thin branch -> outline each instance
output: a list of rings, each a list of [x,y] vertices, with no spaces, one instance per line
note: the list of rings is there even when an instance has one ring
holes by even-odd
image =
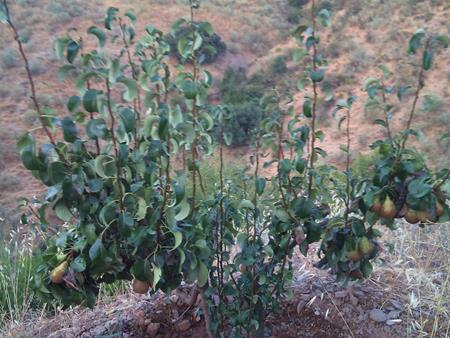
[[[347,114],[346,118],[347,120],[346,127],[347,145],[346,152],[347,150],[346,163],[346,190],[345,211],[344,218],[345,226],[348,227],[348,219],[350,207],[350,192],[351,194],[350,185],[350,144],[351,146],[350,137],[350,119],[351,115],[350,112],[350,108],[346,109]]]
[[[422,65],[418,76],[418,82],[413,102],[407,123],[405,131],[406,133],[404,137],[403,141],[401,145],[401,149],[404,149],[407,141],[408,140],[409,132],[408,132],[411,128],[417,105],[421,90],[424,88],[424,81],[425,71],[423,66]],[[431,41],[431,38],[428,38],[425,45],[425,50],[427,50]]]
[[[136,81],[138,80],[137,75],[137,71],[135,65],[135,63],[133,62],[130,50],[122,24],[122,20],[123,19],[119,18],[119,25],[121,32],[122,40],[124,45],[128,60],[128,62],[131,68],[132,74],[132,78]],[[137,147],[139,143],[138,141],[137,132],[139,129],[141,121],[140,116],[141,106],[140,95],[140,91],[138,87],[137,92],[137,97],[134,101],[134,109],[136,113],[136,126],[134,135],[135,139],[135,144]]]
[[[17,30],[11,19],[10,14],[9,8],[6,0],[2,0],[6,11],[6,17],[7,23],[10,28],[12,32],[22,58],[24,62],[27,75],[31,90],[31,99],[33,103],[38,114],[38,117],[42,126],[42,127],[50,142],[53,146],[56,152],[63,161],[66,162],[64,157],[57,147],[55,140],[52,134],[46,125],[45,121],[44,116],[37,98],[36,89],[33,77],[30,68],[28,59],[25,52]]]
[[[314,165],[315,155],[315,140],[316,138],[315,133],[316,115],[318,95],[317,87],[317,83],[313,80],[313,97],[312,112],[311,131],[310,154],[310,166],[308,189],[308,197],[311,197],[312,192],[313,176]],[[317,47],[315,37],[316,28],[315,7],[315,0],[312,0],[311,18],[312,22],[312,31],[311,35],[313,39],[313,72],[317,71],[317,61],[316,63],[317,55]]]
[[[107,99],[107,105],[109,114],[111,121],[111,136],[113,144],[114,154],[115,152],[116,175],[119,193],[119,203],[121,212],[125,211],[124,210],[124,205],[123,196],[124,196],[122,188],[120,172],[119,152],[115,135],[115,119],[112,108],[111,101],[111,91],[109,79],[106,79]]]
[[[385,117],[386,126],[387,134],[388,137],[391,142],[393,141],[390,126],[389,117],[387,107],[387,100],[385,91],[385,87],[384,82],[381,83],[382,89],[382,93],[383,109]]]

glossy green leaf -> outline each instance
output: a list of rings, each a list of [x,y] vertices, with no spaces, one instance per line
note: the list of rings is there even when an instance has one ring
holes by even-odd
[[[105,120],[101,118],[97,119],[93,119],[88,122],[86,126],[86,132],[89,138],[93,139],[100,138],[104,138],[107,128]]]
[[[173,231],[172,234],[174,235],[175,241],[174,245],[171,250],[172,251],[176,249],[181,245],[182,241],[182,233],[178,231]]]
[[[67,45],[67,60],[69,63],[73,63],[75,60],[77,56],[80,49],[80,47],[78,43],[76,41],[72,40]]]
[[[65,141],[70,143],[74,142],[77,138],[77,129],[75,124],[71,118],[70,117],[66,117],[60,122],[62,123],[63,135]]]
[[[208,280],[208,270],[205,264],[201,261],[199,261],[198,264],[198,271],[197,284],[200,288],[206,285],[206,284]]]
[[[423,59],[422,66],[424,70],[430,70],[432,66],[433,60],[433,51],[429,49],[428,49],[424,51],[423,55]]]
[[[125,85],[126,89],[123,95],[123,97],[126,101],[131,102],[137,95],[137,86],[136,82],[132,79],[121,76],[117,81]]]
[[[256,188],[256,192],[258,195],[262,195],[264,191],[266,185],[266,181],[265,178],[259,177],[258,179],[257,177],[255,184]]]
[[[156,289],[156,285],[158,284],[160,280],[162,275],[162,271],[161,268],[160,268],[153,263],[152,264],[152,283],[151,281],[152,288]]]
[[[106,35],[102,30],[95,26],[91,26],[87,31],[88,34],[91,34],[97,37],[98,41],[99,47],[102,48],[105,46],[106,42]]]
[[[72,217],[72,215],[70,211],[66,205],[63,201],[59,201],[54,207],[54,210],[57,217],[62,220],[66,222],[68,222]]]
[[[175,218],[177,221],[181,221],[188,217],[190,212],[191,207],[189,203],[185,200],[179,206],[179,210],[177,214],[176,213]]]
[[[409,42],[408,49],[408,53],[413,54],[415,54],[418,48],[420,47],[422,39],[423,39],[425,35],[425,31],[423,29],[419,29],[414,33]]]

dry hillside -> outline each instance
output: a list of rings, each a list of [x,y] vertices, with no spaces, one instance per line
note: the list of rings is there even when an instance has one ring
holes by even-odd
[[[369,143],[380,136],[381,130],[371,123],[380,114],[364,107],[365,96],[361,89],[364,79],[374,73],[378,64],[387,64],[406,83],[414,84],[414,71],[410,64],[415,61],[407,56],[406,47],[410,34],[421,26],[441,33],[450,34],[450,4],[445,0],[419,1],[337,0],[333,1],[322,1],[320,5],[331,8],[333,16],[332,28],[321,32],[321,52],[329,58],[330,64],[327,74],[327,80],[335,90],[335,98],[350,92],[358,96],[359,100],[354,109],[355,115],[352,126],[354,153],[367,150]],[[31,67],[38,86],[39,99],[44,105],[55,106],[59,115],[68,114],[64,104],[72,92],[70,79],[61,84],[57,75],[58,63],[53,56],[52,41],[71,27],[88,27],[93,23],[100,23],[105,10],[109,5],[129,9],[139,14],[138,30],[143,30],[147,22],[167,32],[173,20],[186,14],[186,4],[182,1],[168,0],[134,1],[102,0],[89,1],[45,0],[20,0],[13,7],[13,14],[31,61]],[[218,84],[224,70],[228,67],[243,67],[253,74],[264,70],[276,55],[285,55],[290,58],[297,45],[290,35],[295,22],[304,20],[307,14],[300,9],[294,10],[283,0],[264,1],[258,0],[212,0],[205,3],[199,13],[199,18],[209,20],[227,45],[227,53],[210,67]],[[41,191],[42,187],[22,168],[15,147],[17,139],[25,129],[39,128],[36,116],[27,97],[29,88],[24,76],[21,60],[18,56],[9,31],[3,26],[0,31],[1,52],[0,59],[0,217],[13,219],[16,198],[23,195],[30,196]],[[450,146],[440,141],[437,135],[450,127],[450,89],[445,84],[450,80],[450,56],[447,50],[445,55],[439,56],[439,63],[428,76],[429,80],[420,103],[418,125],[427,137],[420,145],[438,167],[449,165]],[[323,146],[329,153],[329,161],[339,164],[341,160],[339,149],[342,136],[331,116],[332,107],[324,107],[320,113],[320,126],[324,128],[328,137]],[[301,68],[288,61],[289,70],[282,81],[295,91],[296,76],[302,72]],[[400,110],[394,112],[395,127],[401,128],[404,121],[404,113],[411,104],[406,100]],[[303,94],[295,94],[297,108],[301,106]]]

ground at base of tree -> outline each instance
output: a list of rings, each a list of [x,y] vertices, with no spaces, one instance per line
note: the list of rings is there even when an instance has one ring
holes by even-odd
[[[293,258],[294,272],[294,281],[289,287],[293,292],[292,299],[284,301],[282,309],[279,314],[271,314],[267,319],[267,336],[275,338],[316,337],[324,338],[339,337],[375,337],[379,338],[396,337],[406,337],[413,321],[419,322],[421,317],[428,316],[428,325],[433,325],[434,313],[421,302],[417,308],[411,309],[408,286],[399,277],[405,266],[396,266],[394,262],[385,261],[384,267],[376,270],[372,278],[362,283],[345,288],[334,280],[326,271],[316,269],[313,265],[313,255],[305,259],[297,250]],[[93,309],[76,308],[60,312],[56,317],[42,318],[31,317],[29,321],[10,329],[8,337],[59,338],[80,337],[168,337],[207,337],[204,327],[204,322],[199,309],[199,300],[192,302],[192,287],[186,284],[167,296],[159,292],[153,295],[138,295],[130,293],[118,296],[109,303],[100,303]],[[436,335],[446,331],[446,324],[442,321]],[[409,337],[419,335],[418,331],[409,331]],[[425,327],[421,330],[431,330]]]

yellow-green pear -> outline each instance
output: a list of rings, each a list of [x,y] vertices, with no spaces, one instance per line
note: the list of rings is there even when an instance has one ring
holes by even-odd
[[[386,198],[383,203],[381,209],[379,213],[380,216],[384,218],[394,218],[396,215],[397,211],[395,205],[388,195]]]
[[[65,274],[68,267],[68,263],[69,262],[65,261],[63,262],[52,270],[50,274],[50,280],[55,284],[59,284],[63,282],[63,278]]]
[[[142,294],[146,294],[149,291],[150,287],[150,283],[147,281],[142,281],[137,279],[133,279],[132,286],[133,291],[136,293]]]
[[[358,248],[362,255],[368,255],[372,252],[373,248],[373,245],[368,238],[364,236],[365,237],[361,237],[358,242]]]
[[[419,217],[418,219],[417,211],[414,210],[410,208],[409,207],[404,217],[407,222],[411,224],[414,224],[419,222]]]

